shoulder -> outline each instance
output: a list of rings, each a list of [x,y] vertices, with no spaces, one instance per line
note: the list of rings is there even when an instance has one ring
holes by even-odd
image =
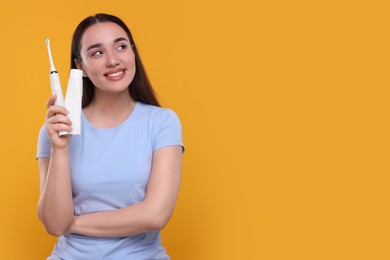
[[[182,140],[182,129],[180,120],[178,116],[172,109],[159,107],[142,103],[138,103],[138,107],[137,108],[139,113],[136,114],[140,115],[143,119],[141,120],[148,120],[145,122],[149,129],[150,137],[152,141],[152,147],[153,151],[166,146],[173,146],[177,145],[182,147],[182,151],[184,152],[184,146]]]
[[[170,108],[165,108],[139,102],[137,104],[139,112],[142,116],[147,118],[155,122],[159,122],[161,123],[166,120],[179,120],[179,118],[177,114]]]

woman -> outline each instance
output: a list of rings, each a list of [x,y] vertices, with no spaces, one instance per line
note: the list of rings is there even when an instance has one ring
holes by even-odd
[[[68,112],[65,108],[54,105],[56,97],[51,97],[48,101],[48,110],[45,124],[40,131],[37,156],[40,174],[40,196],[38,206],[38,215],[49,234],[60,237],[49,259],[170,259],[161,243],[160,231],[167,223],[173,211],[180,184],[182,154],[184,150],[181,138],[181,126],[177,115],[171,110],[160,107],[145,72],[129,29],[119,18],[106,14],[98,14],[83,20],[76,29],[72,41],[71,67],[81,69],[83,73],[83,92],[82,135],[59,137],[58,131],[71,131],[71,122],[66,116]]]

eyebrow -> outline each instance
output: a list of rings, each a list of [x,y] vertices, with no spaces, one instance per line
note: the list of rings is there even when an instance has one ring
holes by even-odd
[[[101,47],[103,44],[99,43],[91,45],[87,48],[86,52],[87,50],[87,53],[90,49],[97,48]],[[127,39],[123,37],[118,37],[120,38],[117,38],[112,42],[116,43],[121,41],[125,41],[128,42],[128,40]]]

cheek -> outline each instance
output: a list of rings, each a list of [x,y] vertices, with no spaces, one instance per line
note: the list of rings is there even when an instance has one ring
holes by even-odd
[[[136,68],[136,59],[134,55],[132,57],[132,65],[134,68],[135,70]]]
[[[136,70],[136,63],[134,55],[132,55],[128,58],[129,62],[127,63],[128,65],[128,70],[132,73],[130,74],[134,74]]]
[[[136,64],[135,59],[130,63],[130,74],[132,78],[133,79],[135,75],[137,67],[136,68]]]
[[[85,64],[84,68],[83,70],[86,75],[86,76],[91,77],[95,76],[93,75],[98,75],[101,70],[99,68],[99,64],[96,62],[92,63],[89,63]]]
[[[100,86],[101,84],[101,78],[99,77],[101,73],[101,71],[102,70],[98,69],[97,64],[93,64],[88,63],[83,66],[83,74],[90,79],[94,86]]]
[[[133,53],[128,59],[130,60],[130,65],[135,67],[135,62],[136,64],[135,60],[135,57]]]

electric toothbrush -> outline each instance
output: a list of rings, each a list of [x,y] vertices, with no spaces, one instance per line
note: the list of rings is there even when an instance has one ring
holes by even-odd
[[[65,103],[64,99],[61,85],[59,76],[57,70],[55,69],[52,57],[50,46],[50,40],[46,37],[45,42],[47,46],[48,53],[50,64],[50,81],[52,93],[52,95],[56,95],[57,99],[56,97],[55,105],[65,107]],[[65,131],[64,131],[60,131],[59,134],[60,136],[65,135],[70,133]]]

